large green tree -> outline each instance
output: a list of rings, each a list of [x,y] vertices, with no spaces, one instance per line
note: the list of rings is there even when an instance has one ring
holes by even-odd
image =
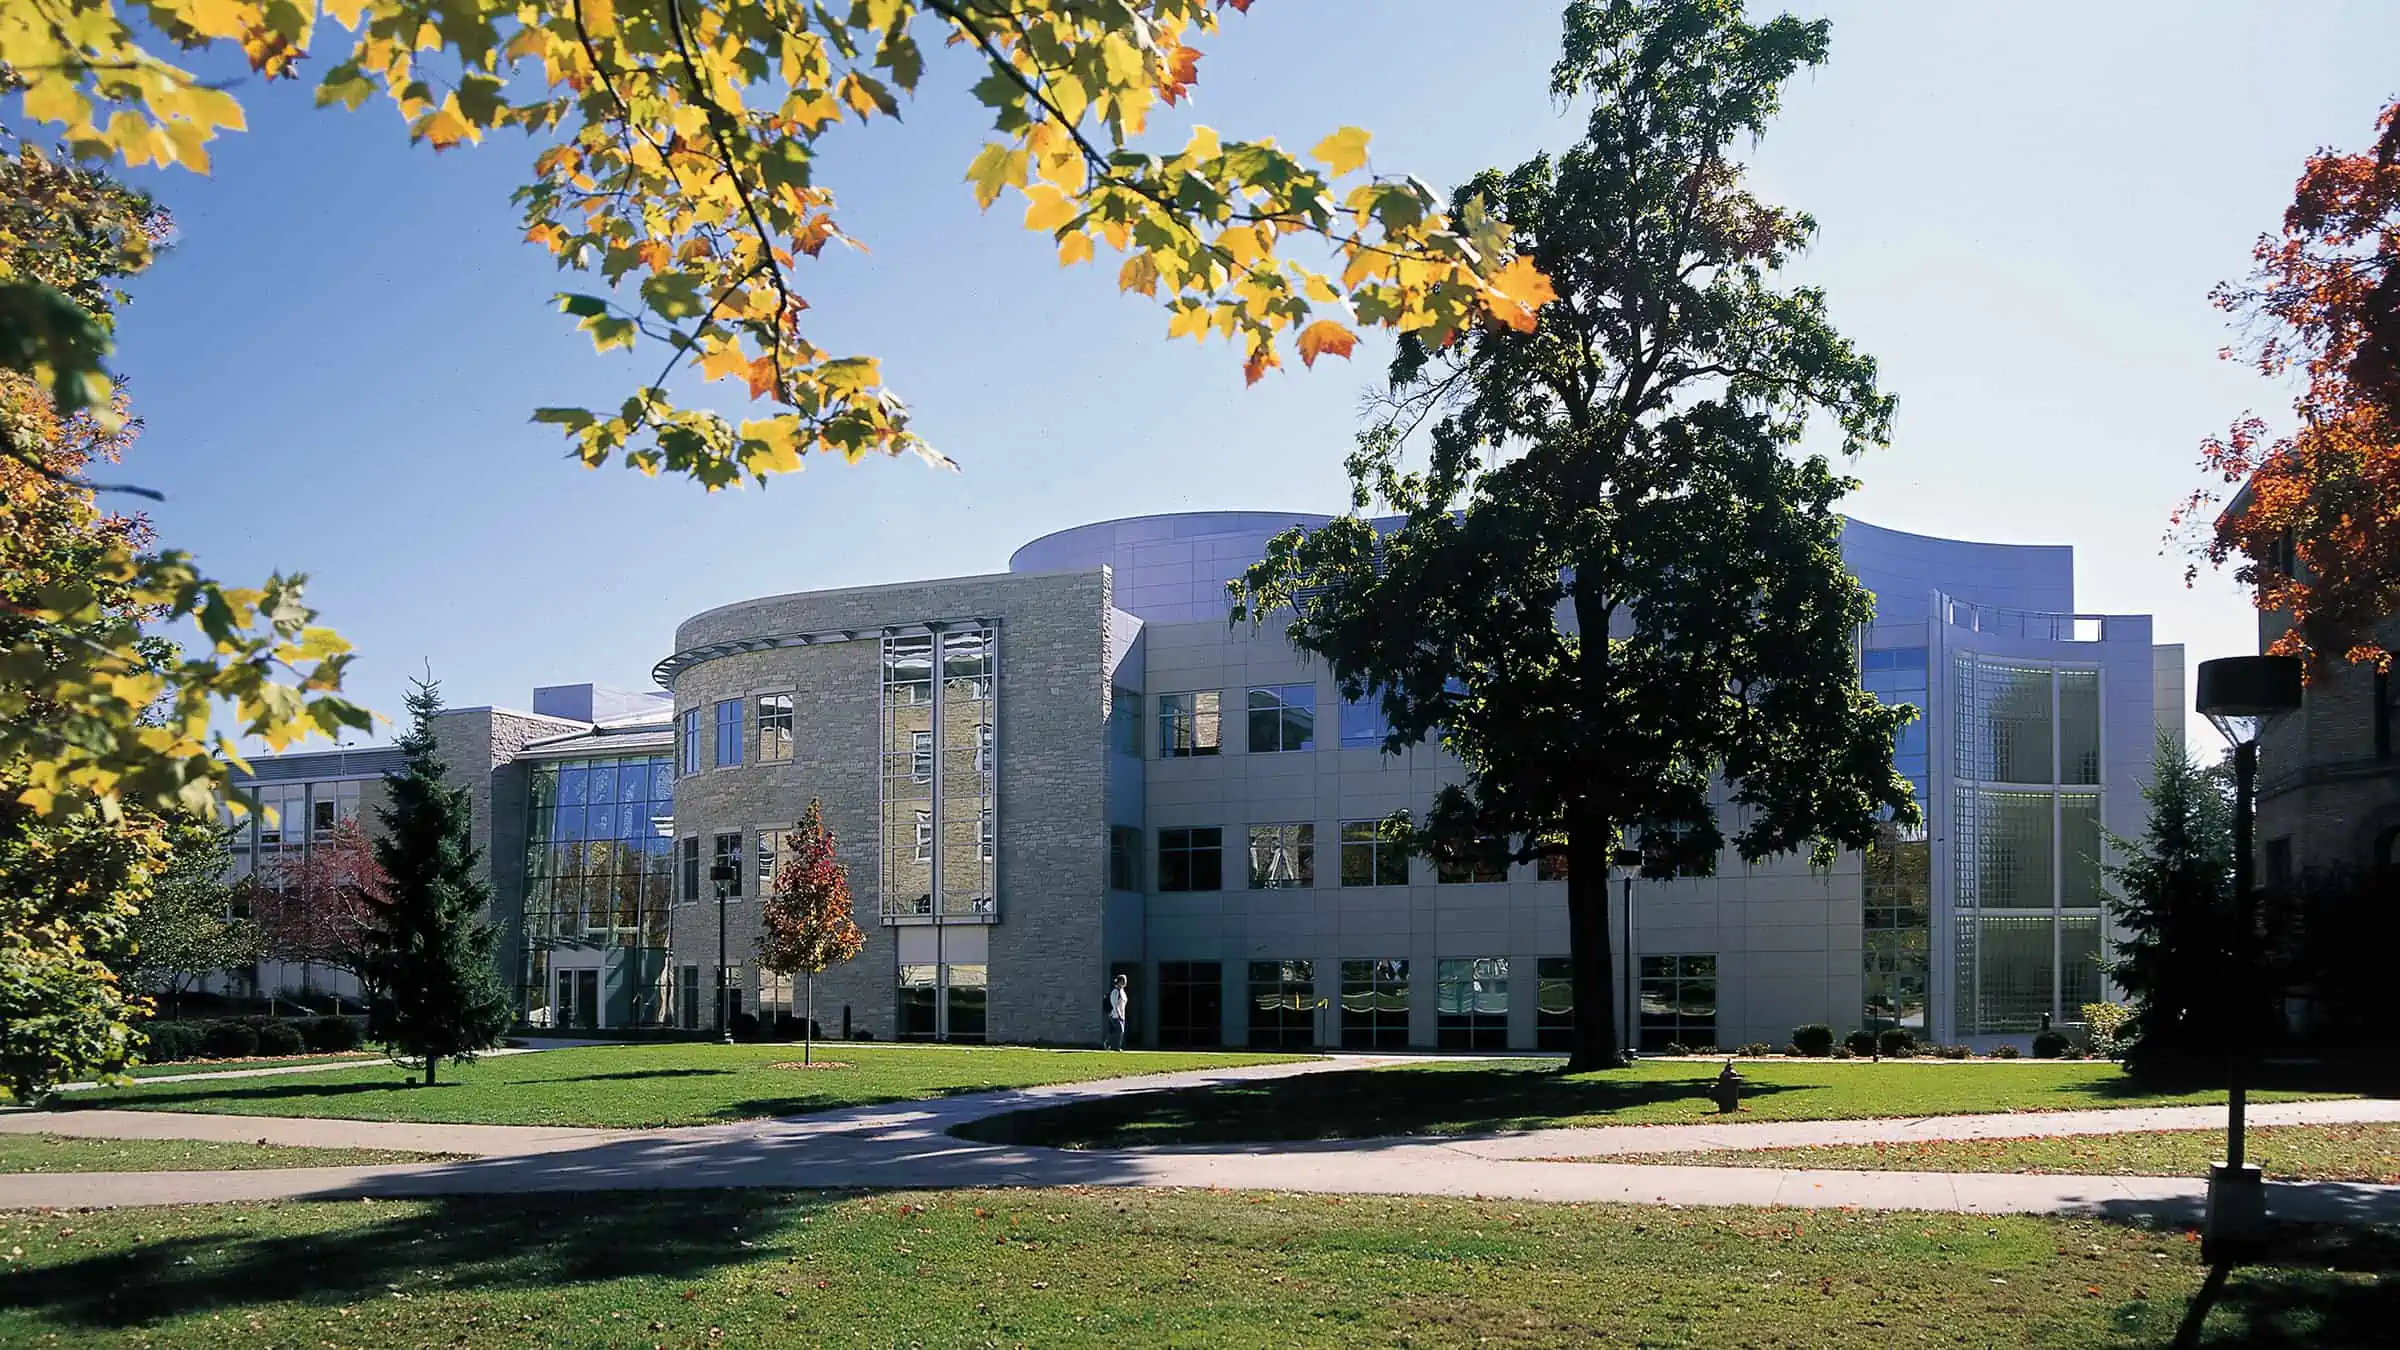
[[[2232,991],[2249,986],[2235,967],[2231,785],[2225,770],[2195,764],[2177,739],[2162,734],[2155,751],[2144,834],[2137,840],[2111,836],[2112,847],[2121,860],[2107,870],[2113,886],[2107,903],[2120,934],[2105,971],[2126,994],[2135,1014],[2118,1039],[2131,1043],[2124,1058],[2130,1068],[2147,1072],[2177,1071],[2221,1062],[2235,1021]]]
[[[1359,512],[1380,499],[1401,517],[1386,533],[1360,515],[1283,536],[1235,586],[1237,622],[1290,608],[1289,640],[1328,662],[1346,698],[1379,697],[1395,751],[1435,732],[1464,765],[1465,782],[1442,790],[1423,819],[1397,822],[1416,846],[1439,855],[1486,847],[1566,864],[1579,1070],[1620,1064],[1606,911],[1609,860],[1629,826],[1641,830],[1651,875],[1709,873],[1727,843],[1748,860],[1806,848],[1815,862],[1869,843],[1884,820],[1916,818],[1909,787],[1892,766],[1892,735],[1906,716],[1861,690],[1854,647],[1873,602],[1842,564],[1837,500],[1853,485],[1797,446],[1812,415],[1829,415],[1850,455],[1885,440],[1893,400],[1878,390],[1874,365],[1832,327],[1819,291],[1770,285],[1814,223],[1751,196],[1732,148],[1762,133],[1787,79],[1826,58],[1828,25],[1782,17],[1753,25],[1738,0],[1583,0],[1568,7],[1554,94],[1592,103],[1583,138],[1568,151],[1479,176],[1456,194],[1456,215],[1490,213],[1557,288],[1534,331],[1492,326],[1448,344],[1403,339],[1386,401],[1349,462]],[[1430,433],[1427,467],[1406,469],[1401,454],[1419,429]]]
[[[497,1044],[510,1019],[510,996],[499,980],[495,960],[498,933],[486,918],[492,891],[479,874],[480,851],[471,844],[469,791],[448,785],[436,745],[434,721],[442,706],[437,683],[417,680],[406,700],[412,728],[398,743],[406,759],[402,770],[386,777],[391,803],[377,811],[383,828],[374,848],[384,879],[381,893],[369,896],[363,977],[369,993],[368,1036],[404,1059],[422,1061],[427,1085],[435,1084],[439,1059],[469,1060]]]
[[[210,975],[257,961],[262,953],[259,931],[251,920],[236,914],[236,885],[231,879],[230,831],[214,823],[179,818],[170,825],[169,850],[130,924],[130,950],[118,967],[129,986],[166,995],[172,1014],[182,995]]]

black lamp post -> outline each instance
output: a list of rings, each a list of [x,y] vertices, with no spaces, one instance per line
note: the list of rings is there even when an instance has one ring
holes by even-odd
[[[1625,1018],[1622,1033],[1627,1058],[1634,1058],[1638,1052],[1638,995],[1634,977],[1635,964],[1633,946],[1632,906],[1631,902],[1633,883],[1643,858],[1641,850],[1630,848],[1618,848],[1612,855],[1612,862],[1622,870],[1621,924],[1623,932],[1621,961]]]
[[[2258,735],[2266,721],[2300,707],[2303,680],[2300,661],[2291,657],[2255,656],[2209,660],[2198,667],[2196,710],[2211,721],[2234,749],[2236,780],[2234,815],[2234,925],[2230,955],[2239,980],[2235,1001],[2236,1021],[2228,1036],[2228,1119],[2226,1160],[2211,1168],[2203,1233],[2203,1257],[2215,1263],[2238,1258],[2260,1241],[2266,1221],[2261,1169],[2245,1161],[2246,1102],[2251,1033],[2259,991],[2250,975],[2256,920],[2252,854]]]
[[[732,1039],[727,1012],[728,1005],[726,913],[729,884],[738,879],[737,863],[720,859],[712,864],[709,875],[716,888],[717,920],[716,1024],[721,1044],[732,1044]]]

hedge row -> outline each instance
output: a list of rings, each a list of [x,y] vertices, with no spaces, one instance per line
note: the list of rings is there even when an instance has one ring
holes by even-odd
[[[163,1063],[199,1059],[223,1060],[319,1053],[338,1053],[358,1049],[364,1036],[360,1019],[335,1015],[294,1019],[247,1017],[205,1022],[163,1021],[150,1023],[142,1029],[148,1041],[141,1058],[147,1063]]]

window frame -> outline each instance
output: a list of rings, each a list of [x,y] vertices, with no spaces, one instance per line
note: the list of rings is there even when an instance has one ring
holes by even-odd
[[[730,863],[733,877],[727,884],[726,897],[729,902],[744,899],[742,879],[747,872],[744,833],[740,831],[718,831],[712,835],[710,854],[711,872],[719,864]]]
[[[1211,689],[1158,694],[1157,717],[1159,735],[1158,758],[1177,759],[1215,757],[1223,754],[1222,719],[1222,691]],[[1207,736],[1204,744],[1201,731],[1205,725]]]
[[[1341,821],[1338,845],[1339,886],[1344,887],[1406,886],[1409,882],[1409,854],[1392,835],[1382,819]],[[1366,880],[1352,880],[1352,850],[1365,848],[1367,859]]]
[[[682,835],[678,842],[678,902],[687,904],[699,902],[702,876],[700,865],[700,835]]]
[[[742,766],[744,762],[745,743],[747,728],[745,698],[715,700],[711,719],[712,767],[722,769]],[[727,756],[728,734],[730,729],[731,756]],[[728,708],[732,714],[730,725],[727,716]]]
[[[1436,965],[1436,1047],[1442,1049],[1477,1050],[1506,1050],[1513,989],[1508,956],[1503,956],[1437,958]],[[1453,990],[1462,985],[1497,986],[1499,1006],[1497,1012],[1484,1010],[1480,993],[1474,1000],[1476,1006],[1457,1013],[1449,1011]]]
[[[1155,876],[1160,894],[1211,893],[1223,891],[1223,828],[1219,826],[1185,826],[1181,827],[1160,827],[1157,832]],[[1212,861],[1215,884],[1206,887],[1196,883],[1202,879],[1201,860],[1204,856]],[[1169,885],[1170,878],[1180,878],[1185,884]],[[1179,867],[1170,865],[1170,858],[1181,860]],[[1214,836],[1213,840],[1203,842],[1202,835]]]
[[[757,728],[757,761],[761,763],[789,763],[796,755],[796,709],[793,695],[789,692],[772,691],[753,695]]]
[[[1254,754],[1289,753],[1315,750],[1317,743],[1316,687],[1312,682],[1247,686],[1245,704],[1247,751]],[[1305,719],[1295,717],[1295,713],[1304,713]],[[1262,738],[1262,728],[1270,733]]]
[[[1638,1048],[1654,1053],[1671,1043],[1696,1049],[1715,1045],[1718,1036],[1722,967],[1717,953],[1643,953],[1637,960],[1636,1021]],[[1708,1012],[1705,1039],[1685,1039],[1703,1025],[1700,1018],[1684,1016],[1687,989],[1707,987]],[[1664,991],[1658,1003],[1675,1011],[1667,1015],[1652,1015],[1653,991]],[[1665,973],[1654,973],[1659,962],[1667,963]],[[1705,961],[1705,972],[1698,966]]]
[[[1316,885],[1314,866],[1314,822],[1270,822],[1248,824],[1245,833],[1246,890],[1313,889]],[[1264,876],[1260,863],[1261,842],[1274,846],[1279,845],[1292,861],[1295,873],[1293,880],[1278,881]]]
[[[680,746],[677,758],[678,776],[688,778],[701,773],[701,709],[696,705],[684,710],[680,716]]]

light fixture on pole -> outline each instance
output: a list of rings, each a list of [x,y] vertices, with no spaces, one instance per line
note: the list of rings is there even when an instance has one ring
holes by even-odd
[[[728,1002],[726,911],[729,885],[738,879],[738,863],[721,858],[711,866],[709,875],[716,887],[717,923],[716,1023],[720,1043],[731,1044],[732,1040],[727,1008]]]
[[[1623,933],[1621,963],[1625,1019],[1621,1031],[1627,1059],[1634,1058],[1638,1048],[1638,999],[1634,977],[1632,910],[1632,885],[1644,855],[1639,849],[1618,847],[1612,854],[1612,862],[1622,870],[1621,920]]]
[[[2196,709],[2216,727],[2233,748],[2236,780],[2233,851],[2235,912],[2232,959],[2241,980],[2235,1001],[2236,1019],[2228,1037],[2228,1120],[2226,1158],[2210,1170],[2202,1255],[2214,1264],[2243,1258],[2262,1238],[2266,1219],[2261,1169],[2245,1161],[2247,1078],[2257,990],[2249,974],[2256,922],[2252,853],[2258,738],[2266,722],[2300,707],[2303,683],[2301,662],[2288,656],[2250,656],[2205,661],[2198,666]]]

